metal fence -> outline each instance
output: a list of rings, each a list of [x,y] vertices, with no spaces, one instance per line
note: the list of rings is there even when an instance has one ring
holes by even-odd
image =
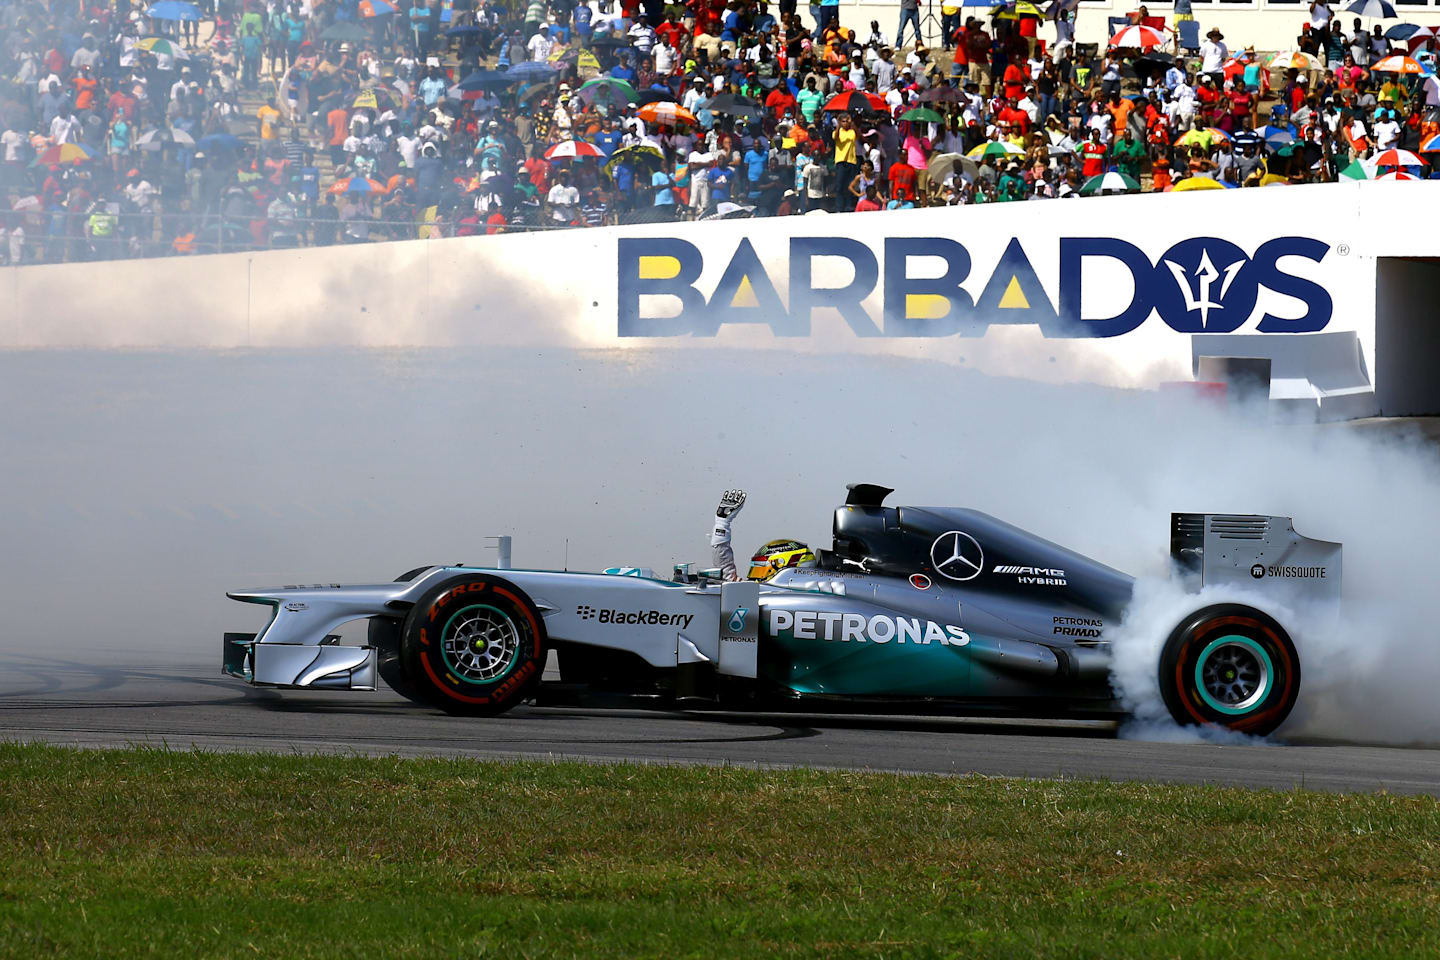
[[[305,216],[262,218],[218,214],[202,215],[124,212],[77,212],[34,210],[13,210],[0,245],[0,264],[16,265],[243,252],[472,235],[581,229],[591,225],[583,222],[558,223],[551,219],[548,210],[536,209],[502,226],[489,226],[483,217],[472,223],[461,223],[463,217],[447,216],[437,221],[413,220],[387,220],[359,217],[339,219]],[[605,216],[603,225],[635,221],[635,213]]]

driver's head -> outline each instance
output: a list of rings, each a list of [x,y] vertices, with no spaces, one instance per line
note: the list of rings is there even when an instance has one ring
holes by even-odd
[[[758,581],[768,580],[776,573],[788,567],[815,566],[816,556],[805,543],[791,539],[779,539],[770,541],[761,546],[752,558],[747,579]]]

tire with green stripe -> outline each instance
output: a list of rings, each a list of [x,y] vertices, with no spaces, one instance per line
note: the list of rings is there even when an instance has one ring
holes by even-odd
[[[544,665],[546,638],[542,617],[530,598],[512,584],[498,577],[476,574],[449,579],[428,591],[408,614],[401,636],[401,652],[406,679],[426,701],[452,714],[499,715],[525,699],[539,681]]]
[[[1211,724],[1259,736],[1270,734],[1286,720],[1297,700],[1301,681],[1300,662],[1292,641],[1278,622],[1260,610],[1240,604],[1217,604],[1195,611],[1176,626],[1163,649],[1159,667],[1160,688],[1167,707],[1179,725]]]

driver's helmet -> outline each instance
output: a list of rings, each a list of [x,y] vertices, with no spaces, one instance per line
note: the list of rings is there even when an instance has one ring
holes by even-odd
[[[762,581],[767,580],[779,571],[788,567],[811,566],[816,565],[816,556],[805,543],[791,539],[776,539],[768,542],[761,546],[751,559],[751,566],[747,576],[748,580]]]

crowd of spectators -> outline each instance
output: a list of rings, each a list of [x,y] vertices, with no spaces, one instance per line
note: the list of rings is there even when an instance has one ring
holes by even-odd
[[[1136,10],[1120,44],[1075,44],[1073,0],[1058,0],[1043,12],[1023,2],[993,9],[945,6],[937,44],[923,43],[916,0],[901,0],[894,39],[878,23],[843,25],[837,4],[820,0],[802,18],[794,0],[693,0],[669,7],[656,0],[524,0],[305,0],[163,0],[148,8],[68,0],[0,3],[0,187],[8,196],[3,257],[12,263],[446,236],[672,219],[788,215],[1075,197],[1095,193],[1294,184],[1400,173],[1428,178],[1440,108],[1433,31],[1397,25],[1369,28],[1315,0],[1291,51],[1232,50],[1217,28],[1187,50],[1174,24]],[[1406,165],[1384,151],[1417,152]]]

